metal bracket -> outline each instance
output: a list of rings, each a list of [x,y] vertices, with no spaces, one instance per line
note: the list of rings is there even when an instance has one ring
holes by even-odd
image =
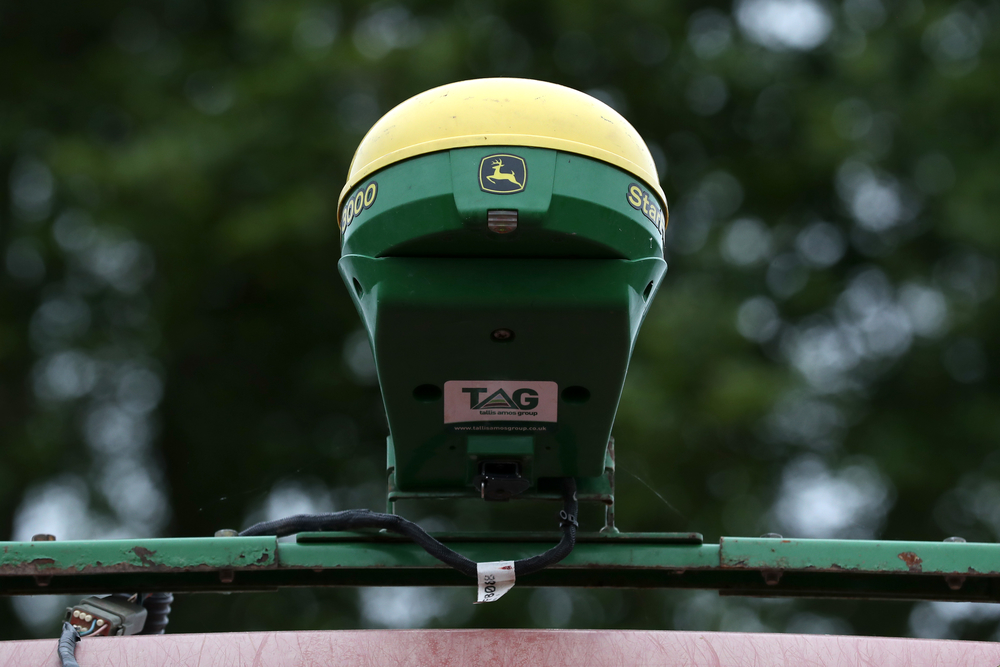
[[[601,477],[577,477],[577,499],[581,502],[597,502],[605,505],[605,524],[600,533],[615,534],[619,532],[615,524],[614,498],[615,486],[614,438],[610,438],[605,455],[605,471]],[[461,499],[482,500],[481,491],[474,488],[452,491],[401,491],[395,484],[395,457],[391,439],[387,439],[387,482],[386,513],[395,514],[395,502],[402,500],[456,500]],[[514,496],[510,500],[534,500],[561,501],[562,497],[559,491],[557,479],[549,480],[543,479],[539,481],[538,487]]]

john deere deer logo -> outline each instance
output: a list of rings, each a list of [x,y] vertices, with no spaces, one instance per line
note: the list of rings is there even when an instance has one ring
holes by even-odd
[[[496,194],[511,194],[523,191],[526,184],[527,171],[524,159],[518,156],[506,154],[498,154],[485,157],[481,162],[479,174],[480,188],[486,192]]]

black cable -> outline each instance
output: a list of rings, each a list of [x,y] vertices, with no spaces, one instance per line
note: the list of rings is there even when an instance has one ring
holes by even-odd
[[[171,610],[171,606],[174,600],[172,593],[151,593],[142,600],[142,605],[147,611],[147,617],[142,629],[138,634],[146,635],[155,634],[164,634],[165,628],[169,622],[168,616]]]
[[[80,667],[75,657],[75,651],[76,643],[80,641],[80,635],[77,629],[73,625],[68,622],[63,623],[61,636],[58,643],[58,653],[62,667]]]
[[[541,554],[521,560],[515,561],[515,576],[519,577],[539,571],[564,559],[574,548],[578,523],[577,519],[578,505],[576,494],[576,486],[574,478],[563,478],[563,485],[562,492],[564,500],[564,508],[559,514],[563,537],[556,546]]]
[[[409,537],[432,556],[470,577],[477,578],[477,563],[452,550],[431,536],[416,524],[398,515],[378,513],[365,509],[314,515],[298,515],[271,521],[260,522],[240,532],[240,536],[274,536],[281,537],[302,532],[333,531],[347,531],[363,529],[376,529],[385,530]],[[541,554],[525,559],[515,561],[515,575],[519,577],[539,571],[564,559],[574,548],[578,523],[576,517],[578,505],[576,495],[576,486],[574,478],[564,478],[562,491],[564,500],[564,510],[559,513],[563,536],[556,546]]]
[[[452,550],[431,536],[416,524],[397,515],[378,513],[362,509],[318,515],[298,515],[277,520],[258,523],[241,532],[239,536],[255,536],[272,535],[280,537],[302,532],[323,531],[346,531],[360,529],[383,529],[409,537],[431,555],[471,578],[478,578],[477,563]],[[578,509],[575,479],[564,477],[562,487],[564,508],[559,514],[563,534],[558,544],[541,554],[514,562],[516,577],[526,576],[563,560],[574,548],[578,522],[576,517]],[[173,600],[172,593],[152,593],[143,598],[142,605],[147,609],[147,619],[140,634],[164,634]],[[82,636],[71,623],[64,622],[58,645],[58,653],[62,667],[80,667],[75,658],[75,648]]]

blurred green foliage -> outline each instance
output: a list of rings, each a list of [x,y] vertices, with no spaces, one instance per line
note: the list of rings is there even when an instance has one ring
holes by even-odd
[[[534,77],[582,89],[618,108],[650,144],[671,208],[668,275],[640,336],[617,422],[619,525],[626,530],[698,530],[708,538],[776,531],[795,536],[995,540],[1000,532],[1000,376],[1000,311],[997,307],[1000,19],[998,0],[739,0],[735,5],[649,2],[298,2],[162,0],[135,3],[42,0],[0,6],[0,174],[0,241],[4,264],[0,323],[0,538],[25,539],[40,531],[66,538],[207,534],[279,512],[382,506],[386,425],[360,323],[337,273],[336,200],[354,149],[373,121],[400,101],[438,84],[482,76]],[[378,627],[595,627],[760,630],[986,638],[995,636],[1000,611],[972,605],[742,600],[667,591],[535,590],[519,586],[499,604],[472,608],[472,590],[318,591],[179,598],[171,631]],[[549,524],[534,508],[416,505],[406,513],[430,528]],[[0,605],[0,639],[52,635],[61,600],[39,598]]]

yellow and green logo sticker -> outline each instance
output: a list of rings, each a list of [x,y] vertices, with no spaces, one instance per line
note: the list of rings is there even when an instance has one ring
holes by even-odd
[[[479,174],[479,181],[481,189],[485,192],[496,194],[512,194],[523,191],[526,187],[527,171],[525,160],[519,156],[508,154],[495,154],[483,158],[480,165]]]

